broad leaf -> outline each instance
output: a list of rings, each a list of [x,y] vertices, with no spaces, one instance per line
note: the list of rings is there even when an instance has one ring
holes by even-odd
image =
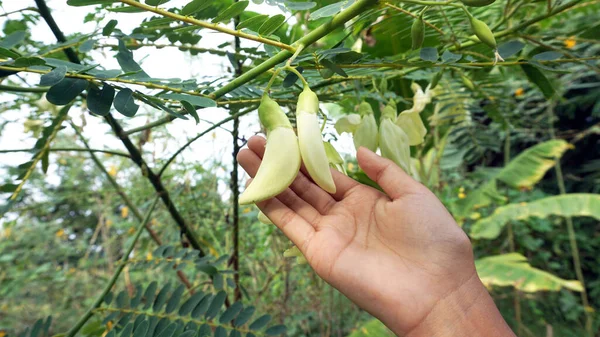
[[[552,291],[558,291],[563,288],[569,289],[575,291],[582,291],[582,285],[577,281],[569,280],[565,280],[542,270],[534,268],[528,263],[526,258],[518,253],[507,254],[487,257],[476,260],[475,263],[478,274],[483,283],[487,286],[510,286],[525,292]]]
[[[114,106],[117,111],[124,115],[128,117],[132,117],[138,112],[139,106],[135,102],[133,96],[133,91],[128,88],[124,88],[117,93],[114,102]]]
[[[73,78],[64,78],[63,80],[56,84],[51,87],[48,91],[46,95],[47,100],[51,103],[57,105],[66,105],[72,101],[87,88],[88,84],[88,80]]]
[[[64,79],[67,72],[67,67],[65,66],[59,66],[54,69],[48,73],[45,74],[41,76],[39,85],[42,86],[50,86],[54,85],[58,83]]]
[[[564,195],[554,196],[541,199],[528,203],[511,204],[497,208],[491,216],[479,220],[471,227],[470,236],[475,239],[493,239],[499,236],[502,229],[509,221],[520,220],[524,220],[530,217],[534,217],[545,218],[551,215],[564,217],[585,216],[591,217],[600,220],[600,195],[592,194],[566,194]]]
[[[113,101],[115,94],[115,89],[111,85],[104,83],[102,90],[95,87],[91,87],[88,91],[87,102],[87,106],[90,111],[95,114],[101,116],[106,116],[110,111]]]
[[[500,171],[496,178],[505,183],[515,188],[531,188],[542,179],[547,171],[554,166],[559,158],[569,149],[574,147],[564,140],[550,140],[527,149],[511,160],[509,164]]]

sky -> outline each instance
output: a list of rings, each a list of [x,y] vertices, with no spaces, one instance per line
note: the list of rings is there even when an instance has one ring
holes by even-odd
[[[200,78],[204,76],[218,76],[225,72],[230,64],[227,58],[205,53],[192,56],[175,48],[142,48],[134,51],[134,57],[149,75],[156,78]],[[48,4],[56,21],[66,35],[78,32],[88,33],[103,27],[110,19],[118,19],[118,28],[125,33],[129,33],[140,24],[142,20],[150,15],[146,13],[109,13],[103,22],[82,23],[91,7],[69,7],[64,0],[49,0]],[[228,112],[221,108],[206,108],[199,111],[200,118],[205,120],[196,125],[193,119],[187,120],[178,119],[168,124],[167,131],[171,138],[166,142],[160,140],[153,144],[147,144],[144,149],[153,151],[157,158],[167,158],[190,138],[211,126],[208,122],[217,122],[228,116]],[[222,158],[225,163],[231,163],[232,141],[229,131],[217,128],[214,133],[195,142],[180,156],[178,160],[206,162],[210,162],[216,158]],[[114,136],[102,118],[93,117],[88,112],[73,108],[69,114],[78,125],[83,114],[88,125],[84,129],[84,135],[88,140],[92,148],[101,148],[125,151],[122,143]],[[2,120],[15,121],[4,128],[0,137],[0,149],[32,148],[36,140],[24,132],[22,126],[28,111],[2,111]],[[226,41],[234,41],[232,36],[206,30],[201,30],[202,38],[198,45],[207,48],[214,48]],[[241,119],[240,137],[248,138],[260,131],[257,114],[253,112]],[[94,60],[107,69],[120,69],[114,56],[115,52],[109,49],[92,51]],[[120,121],[126,123],[128,128],[143,125],[149,120],[143,109],[153,109],[143,105],[135,118],[127,118],[113,110],[113,116]],[[38,40],[51,44],[57,42],[45,22],[41,21],[31,29],[31,34]],[[0,14],[35,5],[34,0],[3,0]],[[248,10],[271,15],[281,13],[289,17],[289,13],[282,12],[278,7],[250,2]],[[30,153],[0,154],[0,162],[17,165],[30,159]],[[47,178],[48,183],[57,184],[59,180],[55,173],[59,154],[50,154],[50,166]],[[353,151],[352,141],[348,135],[344,135],[335,145],[341,153],[348,153]],[[29,74],[23,76],[32,87],[38,84],[39,75]],[[12,94],[0,92],[0,102],[10,101],[16,97]],[[168,3],[169,7],[184,5],[190,0],[174,0]],[[242,47],[258,46],[257,42],[242,40]],[[228,197],[227,185],[222,184],[219,188],[224,198]],[[7,17],[0,17],[0,28],[4,25]],[[133,88],[149,93],[147,89],[135,85]],[[224,124],[223,129],[231,130],[232,124]],[[7,16],[11,19],[18,19],[20,14]],[[118,40],[112,39],[104,42],[115,44]],[[153,116],[163,116],[154,111]],[[226,176],[229,172],[223,171],[221,175]],[[158,117],[150,117],[151,122]],[[124,175],[118,179],[127,179]]]

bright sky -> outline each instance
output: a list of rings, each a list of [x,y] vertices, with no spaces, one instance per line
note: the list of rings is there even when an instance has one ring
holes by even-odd
[[[230,63],[226,58],[206,53],[192,56],[175,48],[143,48],[134,51],[134,57],[153,78],[199,78],[203,76],[218,76],[225,72]],[[119,21],[117,28],[129,34],[149,14],[143,13],[129,14],[108,12],[106,20],[99,23],[83,23],[83,19],[92,7],[69,7],[64,0],[49,0],[48,5],[53,11],[53,16],[66,35],[78,32],[88,33],[103,27],[111,18]],[[201,163],[219,158],[228,164],[231,160],[232,144],[231,134],[223,129],[216,129],[214,138],[210,136],[201,138],[186,150],[178,159],[197,160]],[[149,143],[145,147],[145,151],[154,151],[157,158],[166,159],[190,138],[208,128],[210,124],[201,121],[197,126],[193,120],[182,120],[178,119],[168,125],[167,129],[171,137],[168,141],[158,140],[155,145]],[[84,115],[87,122],[84,133],[93,148],[104,148],[124,150],[122,144],[112,133],[102,118],[92,117],[89,113],[72,108],[69,114],[79,124],[80,116]],[[23,132],[23,122],[28,115],[27,111],[2,111],[2,120],[10,120],[15,122],[5,127],[0,138],[0,149],[32,148],[36,140]],[[231,36],[206,30],[201,31],[203,37],[198,45],[207,48],[214,48],[226,41],[233,40]],[[93,52],[93,59],[107,69],[120,69],[114,56],[116,52],[106,49]],[[126,129],[143,125],[148,121],[148,116],[143,109],[153,109],[143,105],[135,118],[127,118],[114,111],[113,116],[127,125]],[[256,113],[252,113],[242,118],[240,136],[249,137],[260,130]],[[57,42],[45,22],[41,21],[31,31],[33,38],[51,44]],[[228,116],[227,110],[219,108],[208,108],[199,111],[200,118],[212,122],[217,122]],[[34,0],[4,0],[0,13],[4,13],[35,5]],[[17,165],[30,159],[30,153],[0,154],[0,162]],[[283,13],[278,7],[250,2],[248,10],[270,14],[282,13],[289,17],[289,13]],[[336,144],[339,152],[353,152],[352,141],[345,134],[341,141]],[[53,163],[58,157],[51,154],[48,183],[58,183]],[[39,82],[39,75],[22,75],[33,87]],[[14,99],[15,95],[8,93],[0,93],[0,103]],[[169,7],[187,4],[190,0],[174,0],[168,3]],[[242,47],[257,46],[255,42],[242,39]],[[223,192],[224,198],[228,196],[227,186],[223,185],[219,188]],[[4,25],[7,17],[0,17],[0,28]],[[19,14],[9,15],[9,19],[18,19]],[[225,124],[224,128],[230,130],[232,124]],[[145,88],[137,86],[134,88],[147,92]],[[116,38],[106,42],[116,43]],[[146,160],[150,162],[150,156],[145,156]],[[229,173],[222,172],[223,177]]]

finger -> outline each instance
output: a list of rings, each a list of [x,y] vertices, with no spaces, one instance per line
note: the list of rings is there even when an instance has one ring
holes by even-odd
[[[332,196],[317,185],[310,179],[306,171],[301,170],[305,172],[299,172],[296,178],[290,186],[290,189],[299,197],[315,208],[319,213],[325,215],[332,207],[336,201]],[[248,148],[256,153],[257,156],[261,158],[264,154],[265,142],[264,138],[258,137],[251,137],[248,142]]]
[[[335,200],[339,201],[343,199],[351,189],[355,187],[361,185],[357,181],[336,170],[332,169],[332,175],[334,182],[336,186],[336,192],[332,196]]]
[[[316,225],[321,215],[315,208],[297,195],[290,189],[288,188],[284,191],[275,197],[282,202],[282,203],[298,214],[310,223]],[[248,174],[252,177],[257,173],[261,160],[252,150],[242,150],[238,155],[238,160],[240,164]],[[306,180],[305,176],[303,180]]]
[[[303,247],[305,243],[315,232],[314,227],[305,220],[305,219],[288,207],[277,198],[273,198],[257,203],[257,205],[262,212],[298,247]]]
[[[379,184],[388,196],[393,199],[398,199],[404,194],[416,192],[420,185],[407,174],[398,166],[390,160],[379,156],[367,148],[361,147],[358,151],[357,156],[358,164],[366,174],[378,184]]]

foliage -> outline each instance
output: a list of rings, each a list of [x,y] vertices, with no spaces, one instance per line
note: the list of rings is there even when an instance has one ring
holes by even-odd
[[[335,162],[353,178],[376,187],[357,166],[352,152],[353,142],[333,129],[334,122],[356,114],[361,103],[372,107],[371,129],[378,131],[384,106],[393,106],[416,127],[419,117],[428,132],[413,144],[405,167],[436,193],[471,237],[474,245],[480,276],[489,284],[504,315],[521,336],[542,335],[552,325],[556,336],[582,335],[600,327],[594,309],[600,307],[600,243],[596,215],[600,182],[599,138],[600,104],[597,12],[600,6],[596,1],[497,1],[485,7],[464,7],[460,1],[378,0],[264,1],[260,1],[70,0],[60,4],[39,2],[2,2],[7,12],[0,14],[0,138],[2,162],[0,240],[0,333],[37,337],[70,331],[83,316],[84,326],[74,333],[91,337],[203,335],[276,335],[303,336],[357,335],[383,327],[315,276],[309,268],[281,255],[291,245],[277,229],[256,221],[256,208],[237,206],[243,180],[234,157],[249,136],[255,133],[256,108],[265,91],[287,111],[294,111],[302,75],[321,102],[325,139],[343,152],[346,162]],[[181,59],[195,62],[184,79],[170,75]],[[143,223],[142,211],[157,194],[161,199],[149,222]],[[94,301],[115,274],[118,278],[101,305]],[[432,101],[423,104],[416,88],[429,87]],[[412,40],[414,22],[424,29],[421,42]],[[527,293],[516,301],[505,285]],[[134,232],[140,223],[147,228],[136,243]],[[158,70],[145,58],[163,56]],[[212,60],[217,60],[223,69],[211,72]],[[39,32],[48,27],[55,39]],[[124,258],[132,241],[136,248]],[[65,19],[62,12],[79,14]]]

